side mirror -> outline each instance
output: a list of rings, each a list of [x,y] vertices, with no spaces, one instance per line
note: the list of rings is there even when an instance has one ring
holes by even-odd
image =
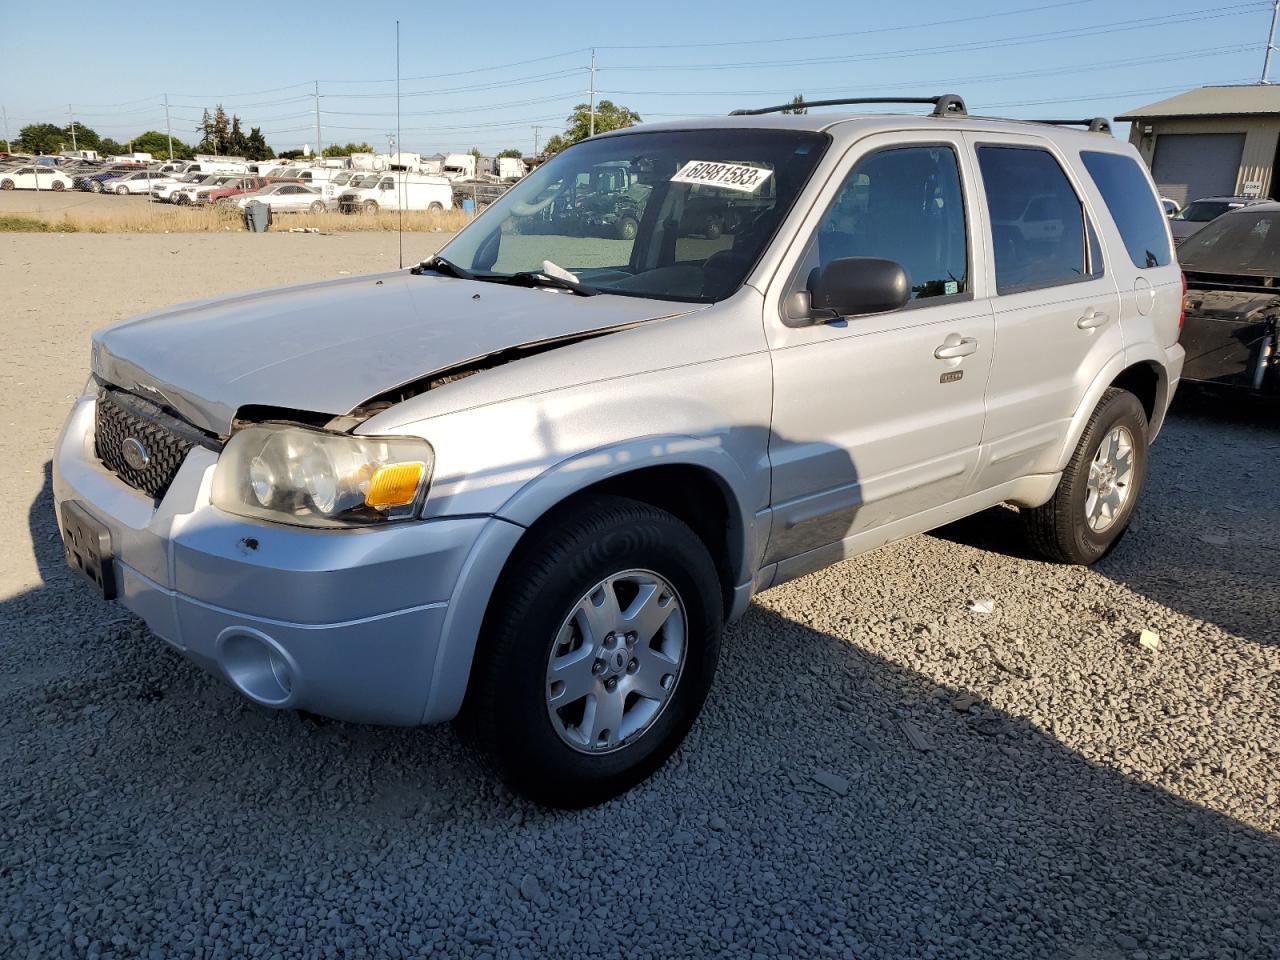
[[[787,306],[788,319],[810,323],[820,323],[840,317],[880,313],[899,309],[911,300],[910,281],[903,267],[895,261],[870,257],[850,257],[833,260],[810,278],[808,292],[794,295]],[[799,303],[802,298],[809,302]]]

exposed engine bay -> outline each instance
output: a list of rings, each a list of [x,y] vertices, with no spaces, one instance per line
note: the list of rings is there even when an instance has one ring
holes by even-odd
[[[1184,327],[1180,339],[1186,351],[1183,379],[1211,385],[1239,389],[1280,397],[1280,356],[1276,350],[1280,340],[1280,288],[1273,292],[1269,286],[1258,285],[1260,278],[1246,278],[1253,282],[1248,285],[1234,282],[1245,278],[1189,273]]]

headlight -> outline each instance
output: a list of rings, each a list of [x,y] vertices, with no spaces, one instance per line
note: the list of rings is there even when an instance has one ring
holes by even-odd
[[[263,425],[244,428],[231,437],[218,460],[213,483],[213,502],[219,509],[238,515],[312,527],[340,527],[416,518],[426,495],[434,463],[434,452],[426,440],[404,437],[363,437],[283,425]]]

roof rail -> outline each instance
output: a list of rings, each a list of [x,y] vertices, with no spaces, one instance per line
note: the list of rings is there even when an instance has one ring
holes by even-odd
[[[932,116],[967,116],[967,110],[963,99],[959,95],[946,94],[934,97],[893,97],[847,98],[784,104],[762,108],[750,109],[738,109],[731,112],[729,116],[750,116],[817,107],[844,105],[875,104],[930,104],[934,106]]]
[[[1104,117],[1095,117],[1088,119],[1073,120],[1057,119],[1038,119],[1031,122],[1060,126],[1087,126],[1088,132],[1112,134],[1111,121]]]

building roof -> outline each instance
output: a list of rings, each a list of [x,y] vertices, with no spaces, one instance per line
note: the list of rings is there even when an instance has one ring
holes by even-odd
[[[1247,84],[1249,85],[1206,86],[1133,110],[1115,118],[1119,121],[1165,118],[1274,114],[1280,115],[1280,85],[1266,84]]]

